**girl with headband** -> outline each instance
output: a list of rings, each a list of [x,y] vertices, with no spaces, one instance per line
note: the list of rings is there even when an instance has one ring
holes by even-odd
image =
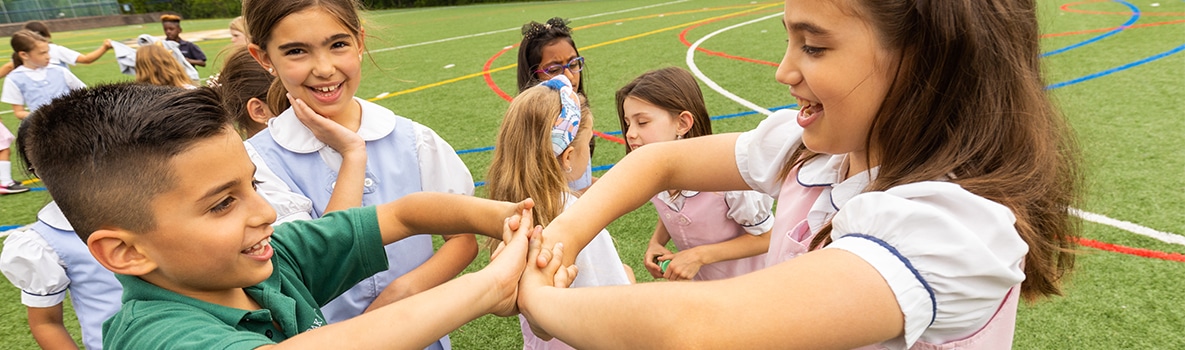
[[[566,208],[574,203],[577,198],[567,184],[583,174],[588,163],[589,151],[589,140],[592,136],[593,117],[580,95],[576,93],[567,77],[559,75],[536,86],[525,90],[512,101],[506,113],[497,137],[495,150],[487,178],[490,198],[497,200],[523,200],[530,197],[535,200],[534,222],[545,226]],[[632,283],[632,273],[627,273],[608,232],[602,228],[595,238],[576,256],[575,265],[579,272],[571,287],[623,285]],[[565,349],[570,347],[557,340],[545,341],[534,336],[524,318],[522,322],[524,338],[524,349]]]

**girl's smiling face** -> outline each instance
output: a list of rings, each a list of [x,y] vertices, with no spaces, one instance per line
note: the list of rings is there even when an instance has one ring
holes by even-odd
[[[784,21],[788,34],[788,47],[776,73],[777,81],[790,86],[790,91],[802,109],[797,121],[804,129],[803,142],[811,151],[828,154],[852,154],[849,176],[876,165],[876,151],[866,143],[874,117],[884,100],[893,79],[892,72],[898,63],[896,51],[885,48],[868,22],[859,16],[860,11],[849,7],[846,1],[786,0]]]
[[[330,13],[314,8],[290,14],[284,18],[272,29],[267,48],[258,57],[265,67],[274,69],[273,74],[279,78],[292,97],[304,101],[317,113],[344,125],[357,125],[361,113],[360,106],[353,99],[360,83],[362,55],[364,51],[362,35],[352,32]],[[259,48],[252,44],[254,51]]]

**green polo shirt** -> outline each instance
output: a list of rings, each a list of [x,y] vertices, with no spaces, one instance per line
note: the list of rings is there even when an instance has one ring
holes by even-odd
[[[158,287],[134,276],[115,275],[124,287],[122,309],[103,324],[103,347],[110,349],[251,349],[280,341],[326,324],[319,308],[360,281],[376,273],[386,270],[388,266],[374,206],[329,213],[320,219],[287,223],[276,226],[271,243],[274,251],[272,276],[260,283],[244,289],[263,309],[251,311],[227,307],[198,300]]]

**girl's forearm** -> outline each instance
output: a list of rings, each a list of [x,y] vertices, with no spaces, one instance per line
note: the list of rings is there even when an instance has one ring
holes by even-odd
[[[333,192],[324,212],[325,213],[361,206],[365,179],[365,170],[367,159],[367,155],[364,149],[358,151],[342,154],[342,163],[335,183]]]
[[[743,234],[727,241],[697,247],[701,252],[705,264],[710,264],[718,262],[746,258],[762,254],[767,252],[769,248],[769,242],[770,232],[759,235]]]

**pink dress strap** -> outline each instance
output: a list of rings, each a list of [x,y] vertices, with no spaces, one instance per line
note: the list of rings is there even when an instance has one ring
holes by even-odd
[[[806,217],[815,202],[827,187],[823,186],[808,187],[803,186],[797,181],[798,167],[795,167],[786,177],[781,188],[777,201],[777,207],[774,224],[771,233],[771,238],[769,251],[766,256],[766,266],[772,266],[808,252],[808,245],[813,237],[812,231],[806,221]]]
[[[749,235],[740,224],[728,216],[728,206],[723,192],[701,192],[685,198],[681,210],[674,210],[657,196],[651,199],[675,246],[680,250],[685,250],[699,246],[719,243],[731,240],[742,235]],[[756,256],[702,265],[694,280],[717,280],[738,276],[763,268],[765,263],[764,253]]]

